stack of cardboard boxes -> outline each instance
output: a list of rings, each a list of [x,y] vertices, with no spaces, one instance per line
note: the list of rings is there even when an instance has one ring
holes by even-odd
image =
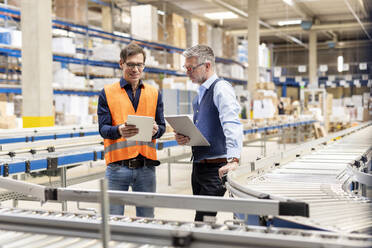
[[[262,122],[269,120],[273,119],[274,117],[278,115],[277,104],[278,106],[278,101],[276,92],[274,92],[275,86],[273,82],[260,82],[255,84],[255,91],[253,94],[253,118],[258,122]]]
[[[234,36],[228,35],[224,33],[223,36],[223,57],[224,57],[232,59],[236,59],[237,57],[237,44],[236,37]]]
[[[14,104],[13,102],[9,102],[7,101],[7,97],[5,94],[1,94],[0,99],[0,128],[3,129],[17,128],[16,116],[14,113]]]

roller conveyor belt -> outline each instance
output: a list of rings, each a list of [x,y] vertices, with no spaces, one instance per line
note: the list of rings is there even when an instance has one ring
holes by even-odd
[[[309,204],[309,210],[310,218],[281,216],[275,217],[273,223],[277,220],[289,226],[296,224],[312,229],[335,231],[341,233],[349,233],[358,232],[372,234],[372,200],[351,190],[354,181],[363,181],[355,179],[362,178],[370,187],[372,183],[371,174],[366,173],[371,162],[372,150],[372,128],[370,124],[365,127],[330,144],[324,146],[320,144],[310,153],[300,156],[289,162],[274,166],[268,166],[261,170],[251,172],[242,166],[228,176],[228,186],[232,194],[236,197],[256,197],[260,195],[264,195],[273,199],[284,199],[305,202]]]
[[[223,224],[216,224],[193,222],[170,221],[140,218],[132,218],[121,216],[111,216],[109,220],[111,235],[110,247],[222,247],[343,247],[370,247],[372,240],[371,236],[356,234],[339,234],[317,231],[309,231],[269,227],[271,228],[247,226],[231,222]],[[0,247],[54,248],[61,247],[101,247],[100,236],[100,216],[89,214],[78,214],[58,212],[0,208]]]
[[[9,130],[0,130],[0,144],[4,144],[18,142],[30,142],[43,140],[64,139],[62,138],[78,137],[96,135],[98,134],[98,127],[95,125],[86,127],[80,126],[68,126],[52,127],[30,128],[17,129],[11,130],[15,133],[9,134]]]
[[[38,141],[25,143],[0,144],[0,176],[8,176],[12,174],[33,172],[48,169],[85,162],[100,160],[104,160],[104,150],[101,137],[96,135],[97,136],[80,137],[64,139]],[[172,140],[162,140],[157,143],[157,149],[169,148],[177,145],[176,141]]]
[[[31,142],[45,140],[52,140],[69,138],[78,137],[99,135],[98,129],[98,125],[92,125],[90,126],[59,126],[51,127],[29,128],[6,130],[0,130],[0,144],[5,144],[19,142]],[[300,126],[309,125],[316,122],[315,120],[302,120],[302,121],[280,124],[269,126],[253,128],[244,130],[244,134],[255,133],[260,133],[265,132],[271,130],[277,130],[284,129],[290,127],[296,127]],[[9,131],[13,133],[9,135]]]
[[[67,165],[99,160],[104,160],[104,155],[103,150],[102,139],[98,134],[96,126],[85,127],[75,126],[68,127],[36,128],[13,130],[15,134],[9,135],[9,131],[5,132],[0,132],[0,176],[8,176],[12,174],[33,172]],[[268,130],[280,129],[284,128],[311,124],[315,122],[314,120],[305,120],[299,122],[282,124],[280,125],[249,129],[244,131],[250,133],[266,132]],[[156,149],[160,150],[178,145],[175,140],[167,140],[167,135],[163,135],[164,140],[159,140],[156,145]],[[171,158],[167,161],[172,161],[179,158]]]

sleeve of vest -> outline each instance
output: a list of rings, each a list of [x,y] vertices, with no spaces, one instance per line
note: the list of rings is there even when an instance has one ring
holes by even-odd
[[[100,92],[100,93],[98,101],[98,106],[97,111],[99,126],[99,132],[101,136],[105,139],[116,139],[120,138],[120,135],[118,131],[118,126],[112,126],[112,120],[110,111],[107,102],[106,95],[104,89]]]

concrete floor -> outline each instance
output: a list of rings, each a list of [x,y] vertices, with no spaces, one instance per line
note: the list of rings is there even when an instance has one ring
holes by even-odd
[[[156,169],[157,183],[157,192],[160,193],[175,194],[192,195],[191,184],[191,173],[192,167],[191,163],[184,164],[180,164],[171,164],[171,186],[168,185],[168,164],[162,164]],[[194,210],[155,208],[155,218],[160,219],[187,221],[193,221],[195,212]],[[31,209],[40,209],[61,211],[61,204],[48,202],[44,204],[40,204],[39,202],[19,201],[17,207]],[[249,164],[250,161],[254,161],[258,157],[262,157],[261,148],[257,147],[244,147],[242,152],[241,163],[242,165]],[[89,189],[99,189],[99,180],[95,180],[71,186],[70,188]],[[80,166],[68,170],[68,177],[72,175],[81,175],[87,173],[92,170],[91,166]],[[267,155],[273,154],[278,152],[284,147],[274,142],[267,142]],[[224,221],[233,219],[233,213],[219,212],[217,216],[217,223],[223,223]],[[74,212],[93,213],[89,211],[78,209],[76,202],[68,202],[68,212]],[[99,204],[85,203],[80,203],[80,208],[88,208],[93,209],[99,213],[100,209]],[[188,147],[174,147],[172,150],[172,154],[177,154],[191,151]],[[135,215],[135,206],[126,206],[125,212],[125,216],[134,217]],[[158,151],[158,157],[161,158],[167,156],[167,151]],[[12,201],[1,202],[1,206],[12,206]],[[293,144],[289,145],[287,144],[286,149],[296,146]],[[249,145],[260,145],[260,142],[256,142]],[[187,162],[188,158],[184,161]],[[226,192],[225,197],[228,195]]]

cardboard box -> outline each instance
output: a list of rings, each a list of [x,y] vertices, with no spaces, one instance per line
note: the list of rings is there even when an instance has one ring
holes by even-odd
[[[260,82],[256,82],[255,87],[255,89],[264,89],[264,83]]]
[[[186,48],[186,30],[184,24],[184,18],[178,15],[173,13],[174,14],[167,15],[166,20],[167,37],[165,41],[169,44],[170,44],[177,47]]]
[[[132,35],[142,38],[147,40],[158,41],[158,37],[159,33],[158,28],[158,19],[157,8],[151,5],[138,5],[131,7],[131,16],[134,18],[131,18],[131,29]]]
[[[5,116],[7,111],[7,102],[3,101],[0,101],[0,116]]]
[[[327,94],[327,100],[326,104],[327,110],[327,114],[330,115],[332,114],[333,104],[333,95],[331,94]]]
[[[365,122],[368,121],[372,119],[368,109],[363,107],[359,107],[357,108],[356,119],[357,121],[361,121]]]
[[[213,44],[212,42],[212,48],[216,56],[222,57],[223,55],[223,32],[222,28],[217,27],[213,27],[215,28],[212,28],[212,32],[211,32]]]
[[[87,20],[88,20],[87,16],[88,14],[87,1],[89,0],[55,0],[54,3],[56,16],[67,20],[71,22],[77,23],[80,24],[87,25]]]
[[[259,91],[254,91],[252,96],[253,98],[253,100],[263,100],[264,98],[264,93]]]
[[[170,65],[172,69],[179,70],[181,70],[184,63],[182,63],[183,56],[181,54],[177,53],[168,53],[167,56],[167,64],[169,64]]]
[[[227,58],[232,58],[232,59],[236,58],[237,54],[237,43],[235,38],[233,37],[235,36],[227,35],[224,32],[223,37],[223,56]]]
[[[1,93],[0,96],[0,102],[6,102],[7,100],[7,94],[5,93]]]
[[[16,128],[17,126],[16,120],[16,116],[14,115],[10,116],[0,116],[0,128],[3,129],[9,129]]]
[[[8,5],[12,5],[17,7],[21,7],[21,0],[8,0],[7,3]]]
[[[207,28],[206,24],[200,23],[198,25],[198,30],[199,44],[203,44],[206,45],[208,44],[207,35]]]
[[[0,104],[0,116],[10,116],[14,115],[14,104],[13,102],[9,102],[1,101]]]
[[[363,121],[368,121],[372,120],[372,111],[370,111],[366,108],[364,108],[363,113]]]
[[[269,90],[275,90],[275,84],[272,82],[264,82],[263,85],[264,89]]]
[[[93,124],[99,123],[98,122],[98,115],[93,115]]]

